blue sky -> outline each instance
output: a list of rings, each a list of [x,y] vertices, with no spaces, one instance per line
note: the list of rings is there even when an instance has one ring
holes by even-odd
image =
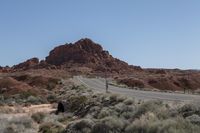
[[[82,38],[90,38],[96,42],[99,43],[114,56],[128,62],[129,64],[138,65],[145,67],[195,69],[200,69],[200,0],[27,0],[0,0],[0,65],[4,66],[16,64],[32,57],[38,57],[43,60],[48,55],[49,51],[56,46],[69,42],[74,42]]]

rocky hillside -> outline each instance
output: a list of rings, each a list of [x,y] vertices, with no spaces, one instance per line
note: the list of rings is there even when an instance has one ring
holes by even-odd
[[[106,75],[111,77],[115,77],[116,81],[120,84],[125,84],[130,87],[134,88],[136,87],[143,88],[167,90],[177,90],[182,91],[188,89],[193,91],[200,89],[200,72],[193,70],[187,71],[176,69],[142,69],[141,67],[137,66],[130,65],[125,62],[113,57],[108,51],[104,50],[100,44],[98,44],[87,38],[78,41],[74,43],[65,44],[54,48],[49,54],[46,59],[41,61],[37,58],[33,58],[12,67],[0,67],[0,73],[13,73],[18,72],[31,71],[35,70],[35,73],[39,73],[47,76],[53,73],[67,72],[69,76],[85,74],[83,75],[104,76]],[[48,73],[45,72],[48,70]],[[61,76],[65,74],[61,74]]]
[[[87,39],[82,39],[78,41],[73,44],[72,43],[63,45],[55,48],[51,51],[48,57],[46,57],[46,62],[49,64],[57,66],[74,67],[80,66],[83,67],[87,67],[92,69],[92,71],[99,72],[106,72],[104,71],[115,73],[125,73],[132,72],[135,70],[141,70],[141,68],[140,67],[130,66],[125,62],[118,59],[114,58],[110,55],[108,51],[103,50],[102,46],[96,43],[91,40],[86,38]]]

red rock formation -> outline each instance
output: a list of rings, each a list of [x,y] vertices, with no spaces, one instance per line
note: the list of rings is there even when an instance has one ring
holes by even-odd
[[[163,90],[183,90],[184,88],[192,90],[196,90],[200,88],[200,71],[188,70],[190,71],[185,71],[177,69],[143,69],[138,66],[129,65],[125,62],[115,58],[102,48],[102,46],[96,43],[91,40],[86,38],[78,41],[73,44],[72,43],[59,46],[53,49],[50,53],[46,58],[46,60],[39,61],[39,59],[35,58],[30,59],[24,62],[14,66],[12,68],[8,67],[0,67],[0,73],[4,72],[5,73],[14,72],[22,70],[24,73],[24,70],[30,71],[33,73],[39,73],[43,76],[44,75],[48,76],[51,74],[55,75],[59,75],[58,77],[70,76],[83,74],[88,75],[86,74],[104,77],[106,75],[112,77],[119,77],[118,81],[132,87],[140,87],[155,88]],[[41,81],[41,84],[48,84],[49,81],[45,78],[38,77],[31,80],[25,81],[28,85],[40,86],[39,81]],[[37,82],[31,82],[35,80]]]
[[[0,66],[0,73],[7,73],[11,71],[11,68],[9,66],[3,67]]]
[[[24,62],[17,65],[13,66],[13,69],[29,69],[34,67],[38,65],[39,65],[39,59],[37,58],[32,58]]]
[[[106,72],[104,71],[115,73],[126,73],[132,71],[142,69],[139,67],[129,66],[127,63],[120,60],[112,57],[109,53],[108,51],[103,50],[103,48],[98,44],[89,39],[82,39],[73,44],[67,44],[60,46],[57,47],[51,51],[48,57],[46,57],[46,62],[53,65],[59,66],[63,65],[69,67],[75,67],[80,66],[85,67],[92,68],[94,72]]]

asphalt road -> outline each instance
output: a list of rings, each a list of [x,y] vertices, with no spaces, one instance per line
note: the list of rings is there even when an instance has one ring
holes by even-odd
[[[167,93],[163,92],[147,91],[136,90],[124,88],[117,87],[109,85],[109,92],[114,93],[122,94],[125,95],[133,97],[139,100],[155,100],[172,101],[183,102],[187,101],[189,102],[193,101],[195,102],[200,101],[200,95],[183,94],[177,93]],[[106,92],[105,87],[105,82],[102,81],[102,80],[95,78],[87,78],[79,76],[78,76],[74,78],[83,84],[83,85],[87,86],[87,87],[99,92]]]

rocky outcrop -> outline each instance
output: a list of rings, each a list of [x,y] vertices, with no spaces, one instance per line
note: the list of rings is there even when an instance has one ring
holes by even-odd
[[[96,43],[91,40],[86,38],[87,39],[82,39],[78,41],[73,44],[72,43],[63,45],[55,48],[51,51],[48,57],[46,57],[46,63],[58,66],[75,67],[75,68],[78,66],[91,68],[95,72],[105,72],[120,73],[124,73],[132,71],[142,69],[139,67],[129,66],[127,63],[120,60],[112,57],[109,53],[108,51],[103,50],[102,46]]]
[[[37,58],[32,58],[24,62],[17,65],[15,65],[14,64],[13,69],[29,69],[34,67],[38,65],[39,65],[39,59]]]
[[[33,58],[12,67],[0,67],[0,73],[5,73],[22,71],[29,70],[32,72],[36,72],[47,76],[51,74],[56,75],[63,77],[67,75],[69,77],[75,75],[86,75],[104,77],[119,77],[118,82],[122,84],[128,85],[126,86],[144,88],[142,87],[151,88],[155,88],[163,90],[179,90],[188,89],[192,91],[200,89],[200,71],[191,70],[185,71],[177,69],[143,69],[139,66],[133,66],[110,55],[108,51],[104,50],[101,45],[98,44],[87,38],[78,41],[74,43],[65,44],[57,47],[52,50],[46,58],[46,59],[41,61],[37,58]],[[34,86],[41,87],[36,83],[43,82],[40,84],[45,84],[49,82],[46,78],[36,77],[38,78],[32,80],[37,81],[33,83]],[[32,85],[31,82],[26,80],[28,85]]]
[[[56,47],[55,49],[51,51],[49,55],[46,59],[46,62],[50,64],[57,65],[62,65],[68,63],[77,63],[81,64],[90,63],[96,63],[103,59],[107,59],[111,57],[110,56],[108,52],[102,50],[104,49],[99,45],[88,39],[82,39],[80,40],[74,44],[67,44],[60,46]]]
[[[0,66],[0,73],[7,73],[11,71],[11,68],[8,66],[4,67]]]

